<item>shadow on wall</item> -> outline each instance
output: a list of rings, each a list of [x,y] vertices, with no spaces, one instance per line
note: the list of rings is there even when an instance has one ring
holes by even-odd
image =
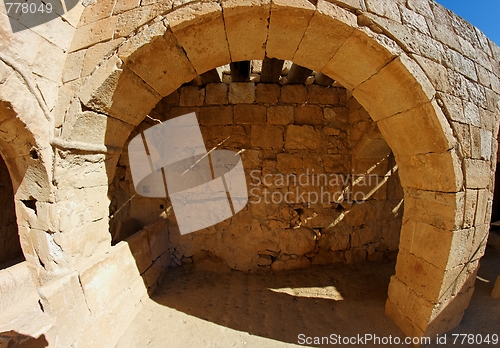
[[[30,336],[24,335],[15,331],[9,331],[7,332],[0,332],[0,348],[40,348],[47,347],[48,343],[44,334],[36,338]]]
[[[17,263],[24,261],[24,255],[22,251],[18,231],[14,201],[14,195],[12,183],[7,167],[2,157],[0,157],[0,242],[0,270],[11,266]]]

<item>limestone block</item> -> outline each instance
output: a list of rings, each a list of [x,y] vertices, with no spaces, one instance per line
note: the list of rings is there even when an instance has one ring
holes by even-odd
[[[318,149],[321,143],[320,134],[312,127],[307,125],[303,126],[289,125],[286,130],[285,143],[285,149],[290,150],[314,150]]]
[[[114,38],[130,36],[132,34],[140,27],[154,19],[156,17],[171,9],[171,1],[161,1],[155,3],[151,5],[143,6],[134,9],[123,13],[117,16],[118,17],[114,34]]]
[[[101,61],[118,47],[124,40],[123,38],[118,39],[96,44],[88,48],[85,52],[85,56],[81,72],[81,76],[89,76],[92,72]]]
[[[433,85],[438,91],[449,92],[451,88],[449,82],[448,72],[445,66],[425,57],[417,55],[411,55],[417,61],[421,68],[422,68]]]
[[[490,167],[489,162],[480,160],[465,159],[465,180],[467,188],[476,189],[481,189],[489,187],[490,179],[493,174]]]
[[[77,117],[73,124],[66,124],[63,130],[62,136],[68,141],[74,142],[96,144],[121,148],[127,139],[129,134],[133,130],[132,126],[117,119],[90,111],[86,111],[76,116]],[[92,133],[88,131],[92,129]]]
[[[253,59],[264,59],[271,5],[271,0],[253,0],[249,1],[239,0],[224,0],[222,4],[225,28],[231,56],[231,60],[234,62]]]
[[[274,107],[269,107],[267,110],[267,120],[269,124],[286,125],[294,123],[294,106],[276,106]]]
[[[228,125],[233,123],[233,108],[230,106],[212,106],[206,107],[201,109],[200,116],[200,124],[209,126],[212,125]]]
[[[433,20],[427,20],[428,27],[431,34],[433,38],[440,42],[445,44],[450,47],[457,50],[460,49],[460,44],[458,35],[453,31],[450,19],[449,10],[440,5],[436,3],[431,5],[433,7],[433,11],[435,15]]]
[[[151,252],[150,247],[149,239],[147,231],[143,230],[137,232],[125,240],[129,247],[136,264],[138,270],[141,275],[151,266],[152,262]]]
[[[165,224],[165,221],[161,221],[151,226],[146,226],[145,229],[148,233],[149,244],[151,252],[151,258],[153,261],[158,259],[162,254],[168,251],[168,231]]]
[[[415,292],[399,281],[396,277],[391,277],[391,284],[389,288],[389,301],[396,304],[396,305],[403,313],[407,313],[411,315],[411,320],[414,321],[417,327],[426,327],[431,317],[434,307],[433,303],[427,300]]]
[[[63,74],[62,79],[64,83],[70,81],[74,80],[80,77],[83,65],[83,63],[86,51],[81,49],[80,51],[74,52],[69,54],[66,61],[65,68]]]
[[[440,93],[438,91],[437,95],[439,99],[442,103],[444,107],[444,112],[448,119],[458,122],[463,123],[469,123],[465,116],[464,112],[463,103],[461,99],[457,97],[450,94]]]
[[[290,259],[285,262],[286,264],[285,268],[288,270],[301,269],[307,268],[311,265],[311,261],[307,258],[304,256],[298,256],[300,257]]]
[[[298,104],[302,104],[306,102],[308,97],[307,92],[306,86],[297,84],[298,85],[286,85],[281,88],[281,102],[283,103]]]
[[[294,229],[282,230],[279,235],[279,246],[282,253],[290,255],[303,255],[315,250],[315,235],[310,229],[306,228],[296,228]]]
[[[256,85],[256,102],[259,103],[267,103],[274,104],[278,103],[278,102],[280,95],[280,86],[279,86],[275,84],[267,84],[261,83]]]
[[[485,224],[489,224],[490,222],[488,218],[488,213],[492,199],[492,194],[489,190],[481,189],[478,192],[477,204],[477,208],[475,216],[475,226],[479,226]]]
[[[468,250],[471,246],[473,234],[468,230],[453,231],[440,229],[422,222],[417,222],[410,219],[403,224],[401,241],[406,240],[402,243],[401,248],[412,254],[417,256],[437,267],[442,269],[446,268],[455,267],[467,261],[468,254]]]
[[[90,323],[90,312],[84,297],[83,291],[80,285],[77,272],[73,272],[68,275],[45,284],[38,290],[41,298],[41,302],[44,311],[54,318],[58,333],[57,338],[57,342],[62,346],[70,346],[79,335],[83,333]]]
[[[65,197],[66,192],[61,189],[70,188],[75,188],[107,186],[106,171],[107,169],[104,154],[98,154],[70,155],[66,153],[58,152],[55,159],[54,179],[57,183],[60,190],[59,197]]]
[[[237,124],[266,124],[266,107],[259,105],[234,105],[234,122]]]
[[[142,279],[138,278],[130,287],[127,292],[109,302],[107,308],[100,313],[84,333],[74,344],[75,348],[97,347],[106,348],[111,348],[116,347],[120,338],[125,332],[142,307],[141,299],[147,296],[146,288]],[[106,337],[105,341],[102,337]]]
[[[303,156],[299,154],[281,153],[277,155],[277,169],[282,173],[294,173],[298,170],[303,168]]]
[[[127,243],[121,242],[113,247],[111,253],[96,263],[89,266],[80,272],[80,280],[88,306],[93,314],[106,313],[110,305],[116,301],[124,292],[131,288],[136,281],[142,282],[142,288],[145,294],[145,287],[138,270],[137,265]]]
[[[240,125],[229,126],[219,126],[201,127],[202,134],[204,139],[211,139],[211,142],[206,143],[207,148],[211,148],[224,141],[224,145],[231,149],[231,147],[244,148],[250,146],[250,138],[245,132],[244,128]]]
[[[348,89],[352,90],[382,69],[386,64],[394,58],[394,55],[384,47],[379,44],[371,37],[364,32],[356,29],[339,50],[321,71],[326,75],[338,81]],[[356,60],[351,58],[356,56]]]
[[[463,182],[463,177],[460,160],[454,151],[452,150],[441,153],[433,153],[417,155],[407,157],[405,156],[397,157],[397,161],[399,168],[399,174],[403,187],[408,187],[425,190],[445,192],[456,192],[461,189]]]
[[[420,190],[407,189],[405,192],[405,216],[419,222],[424,222],[428,224],[444,230],[457,230],[462,228],[465,199],[465,195],[463,192],[455,193],[448,193],[424,191]]]
[[[344,262],[344,252],[340,252],[330,251],[329,252],[319,253],[315,255],[312,259],[312,264],[315,265],[324,265],[342,262]]]
[[[48,136],[45,124],[45,118],[36,99],[26,90],[22,81],[18,79],[16,75],[12,74],[5,81],[0,92],[0,100],[4,101],[1,106],[0,122],[2,122],[2,129],[7,130],[11,130],[28,128],[32,134],[36,134],[39,139],[47,138]],[[26,137],[23,142],[29,145],[33,142],[30,135],[25,134],[29,132],[19,132],[7,131],[0,134],[1,139],[8,143],[13,141],[17,138]],[[19,148],[16,156],[22,153]]]
[[[177,46],[175,36],[168,30],[164,35],[151,41],[151,43],[142,47],[128,58],[127,66],[146,82],[146,83],[154,88],[160,95],[165,96],[171,93],[184,83],[192,80],[197,75],[182,49]],[[181,106],[203,105],[203,98],[200,104],[184,104],[182,89],[181,91]]]
[[[153,288],[157,283],[165,269],[162,265],[160,259],[158,259],[148,268],[144,274],[144,279],[147,287],[149,288]]]
[[[270,255],[259,255],[259,257],[257,261],[257,264],[260,266],[270,266],[272,263],[272,259]]]
[[[400,11],[398,6],[396,2],[391,0],[365,0],[365,3],[368,10],[369,11],[378,15],[384,17],[388,18],[397,22],[401,22]]]
[[[207,105],[224,105],[228,104],[228,86],[223,83],[212,83],[206,85],[205,90],[206,90],[205,101]]]
[[[408,318],[408,314],[403,312],[400,308],[395,306],[389,298],[385,305],[385,312],[387,316],[393,320],[407,337],[420,337],[424,336],[424,331],[416,325],[413,321]]]
[[[186,52],[188,57],[199,75],[213,68],[227,64],[231,61],[230,57],[229,48],[227,43],[221,7],[215,3],[196,3],[185,6],[167,14],[167,20],[178,41]]]
[[[157,38],[162,37],[167,32],[167,28],[165,22],[157,22],[153,24],[140,29],[137,33],[128,39],[122,38],[117,39],[112,41],[118,41],[123,44],[118,48],[118,57],[124,61],[122,62],[127,62],[130,56],[132,56],[135,52],[140,50],[143,46],[147,46]],[[88,49],[90,50],[94,48],[94,46]],[[104,44],[100,44],[101,46]]]
[[[142,1],[136,0],[117,0],[115,3],[113,10],[113,14],[119,14],[124,12],[135,8],[138,7],[141,2]]]
[[[362,262],[366,260],[366,250],[362,249],[358,249],[354,250],[346,250],[345,253],[345,259],[347,264],[353,264]]]
[[[315,85],[311,85],[307,87],[308,93],[308,100],[310,104],[321,104],[325,105],[334,104],[338,104],[339,100],[336,88],[326,88],[321,86]]]
[[[84,10],[81,16],[79,26],[82,26],[111,16],[115,3],[111,1],[96,1],[96,2],[89,4]]]
[[[471,190],[467,189],[466,192],[465,203],[463,228],[470,228],[474,226],[476,215],[477,206],[478,192],[477,190]]]
[[[312,17],[315,11],[315,6],[306,0],[276,0],[272,2],[268,37],[266,45],[266,55],[271,58],[276,58],[286,60],[292,60],[297,49],[302,39]]]
[[[244,168],[255,169],[260,169],[262,166],[262,156],[260,151],[258,150],[247,150],[242,153],[241,152],[242,161],[244,165]]]
[[[321,71],[352,33],[357,24],[357,19],[355,15],[339,7],[324,0],[319,0],[317,4],[317,8],[293,58],[294,63],[317,71]],[[321,41],[321,45],[317,44]],[[314,55],[310,54],[314,51]]]
[[[408,0],[408,8],[416,12],[417,13],[429,18],[434,18],[434,14],[432,10],[430,5],[431,5],[429,1],[425,0],[426,1],[412,0]]]
[[[494,285],[494,287],[491,294],[491,297],[495,299],[500,300],[500,276],[498,276]]]
[[[414,29],[423,33],[423,34],[430,35],[430,31],[429,31],[425,17],[403,6],[401,6],[402,23],[410,28]]]
[[[272,263],[271,268],[273,272],[277,272],[281,271],[286,270],[286,262],[281,260],[276,260],[276,261]]]
[[[180,101],[179,106],[200,106],[204,104],[205,93],[205,89],[194,86],[185,86],[180,89]]]
[[[283,147],[283,129],[278,126],[268,125],[253,125],[251,129],[251,146],[263,149],[274,149],[281,150]]]
[[[68,58],[62,49],[50,43],[46,42],[38,47],[38,51],[36,58],[31,67],[33,73],[49,80],[53,82],[59,87],[61,84],[61,80],[64,69],[65,62]],[[47,104],[49,104],[50,100],[47,100]]]
[[[356,229],[352,231],[351,238],[351,247],[355,248],[377,241],[381,238],[380,232],[375,228],[368,227],[364,226],[363,228]]]
[[[473,25],[468,22],[454,13],[450,12],[451,20],[452,25],[458,35],[465,39],[469,42],[475,47],[480,47],[480,43]]]
[[[435,94],[435,90],[417,63],[405,56],[401,56],[388,64],[376,74],[353,90],[353,95],[365,108],[373,119],[377,121],[401,112],[409,110],[432,100]]]
[[[320,106],[314,105],[305,105],[303,106],[297,106],[295,109],[295,124],[300,125],[322,125],[324,122],[323,115],[323,111]]]
[[[118,17],[109,17],[104,19],[79,27],[75,32],[70,48],[70,52],[75,51],[88,47],[97,43],[106,41],[112,39],[115,28],[117,21]]]
[[[476,260],[468,262],[467,264],[457,266],[457,267],[446,270],[444,279],[442,281],[442,288],[440,298],[443,302],[441,308],[437,307],[434,314],[437,314],[444,309],[443,307],[449,304],[451,312],[459,313],[466,309],[472,293],[468,290],[473,290],[476,279],[479,262]],[[470,295],[466,298],[461,298],[460,294],[468,294]],[[442,314],[446,315],[446,311]]]
[[[461,54],[452,49],[448,49],[447,51],[448,67],[454,69],[460,73],[473,80],[477,81],[478,79],[475,65],[473,61],[465,57]]]
[[[229,89],[229,96],[228,94],[229,103],[234,104],[243,104],[241,103],[252,104],[255,100],[255,83],[239,82],[235,82],[230,84]]]
[[[83,86],[79,92],[79,97],[86,106],[95,110],[106,113],[132,125],[137,125],[143,120],[145,116],[157,103],[162,98],[153,88],[148,85],[139,77],[129,69],[120,69],[121,63],[118,57],[114,56],[97,68]]]
[[[437,300],[441,291],[442,280],[444,280],[445,270],[440,269],[433,265],[412,254],[400,252],[398,255],[396,266],[396,275],[403,282],[416,292],[422,295],[426,299],[433,302]]]
[[[396,156],[405,156],[424,153],[439,153],[444,152],[453,147],[455,141],[452,130],[441,110],[435,101],[433,101],[415,108],[381,120],[376,123],[378,127],[391,148],[392,148]]]
[[[23,303],[28,304],[29,302],[36,303],[38,299],[36,288],[31,277],[28,264],[26,262],[22,262],[8,268],[0,270],[0,309],[2,313],[6,318],[8,313],[17,312],[19,305]]]

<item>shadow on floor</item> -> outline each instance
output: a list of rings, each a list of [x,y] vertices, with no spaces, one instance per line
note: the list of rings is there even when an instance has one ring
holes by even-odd
[[[336,265],[312,267],[304,270],[287,271],[274,274],[246,274],[238,272],[218,274],[207,272],[188,272],[182,269],[170,270],[162,284],[152,298],[156,302],[195,317],[232,329],[283,342],[299,343],[299,333],[312,337],[318,336],[322,337],[337,334],[343,336],[355,336],[359,334],[375,334],[379,336],[404,336],[400,330],[384,313],[384,309],[390,277],[394,272],[395,262],[367,263],[349,266],[343,265]]]
[[[344,337],[371,334],[380,337],[404,337],[403,333],[385,314],[384,309],[390,276],[394,274],[394,262],[366,263],[348,266],[339,264],[271,274],[246,274],[238,272],[214,273],[203,271],[192,272],[184,268],[170,269],[153,296],[148,300],[117,346],[121,348],[152,348],[177,347],[225,347],[229,346],[278,348],[295,346],[299,341],[300,333],[310,337],[337,335]],[[500,335],[500,301],[490,298],[496,276],[500,275],[500,252],[488,249],[481,262],[473,298],[460,325],[448,334],[447,345],[439,345],[434,342],[429,347],[494,347],[494,345],[451,345],[451,334]],[[408,345],[375,345],[366,341],[365,344],[341,345],[336,346],[391,347],[413,347]]]

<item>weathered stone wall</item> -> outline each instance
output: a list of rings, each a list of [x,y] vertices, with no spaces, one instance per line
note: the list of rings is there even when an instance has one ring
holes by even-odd
[[[245,271],[269,268],[275,271],[336,262],[359,262],[365,260],[380,260],[384,257],[395,257],[398,248],[401,225],[403,194],[392,153],[371,117],[344,88],[297,85],[240,83],[213,83],[202,87],[192,86],[183,87],[162,100],[144,121],[133,131],[130,139],[157,122],[192,112],[196,113],[207,149],[216,147],[241,153],[247,181],[249,205],[235,216],[215,226],[184,236],[180,234],[168,199],[154,199],[137,196],[132,183],[126,143],[110,190],[112,222],[109,226],[116,242],[155,219],[164,211],[169,211],[169,245],[171,267],[203,259],[200,255],[207,252],[233,269]]]
[[[9,173],[3,160],[0,156],[0,241],[0,269],[3,265],[7,266],[25,259],[21,249],[15,212],[13,188]]]

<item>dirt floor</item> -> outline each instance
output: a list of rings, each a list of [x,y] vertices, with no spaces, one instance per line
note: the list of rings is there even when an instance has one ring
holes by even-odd
[[[170,270],[160,286],[138,315],[118,344],[118,348],[144,347],[148,348],[183,347],[286,347],[299,346],[300,338],[336,335],[343,337],[371,334],[380,337],[404,337],[401,331],[384,313],[384,308],[390,276],[394,273],[395,262],[383,262],[352,265],[334,265],[308,268],[304,270],[283,272],[275,274],[245,274],[240,272],[216,273],[179,268]],[[448,334],[446,345],[431,344],[426,347],[486,347],[489,345],[452,345],[452,334],[500,334],[500,301],[491,299],[490,295],[495,279],[500,273],[500,251],[489,250],[482,260],[471,305],[467,311],[461,325]],[[411,347],[407,345],[375,344],[368,342],[350,345],[352,347]],[[307,346],[326,346],[313,344]]]

